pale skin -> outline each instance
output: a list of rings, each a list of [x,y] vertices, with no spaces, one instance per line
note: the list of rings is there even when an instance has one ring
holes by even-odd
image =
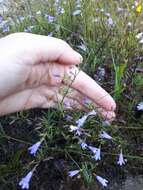
[[[82,109],[89,112],[89,110],[84,103],[85,96],[92,101],[93,105],[95,106],[102,117],[109,120],[113,120],[115,117],[115,113],[116,106],[115,102],[111,96],[84,72],[78,69],[77,65],[82,62],[82,58],[80,54],[75,51],[64,41],[56,38],[26,33],[16,33],[7,36],[0,39],[0,115],[4,115],[15,112],[35,108],[47,108],[51,107],[58,108],[61,101],[64,109],[76,109],[74,110]]]

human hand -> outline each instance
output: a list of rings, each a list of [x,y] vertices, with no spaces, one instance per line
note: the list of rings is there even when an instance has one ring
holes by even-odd
[[[16,33],[0,39],[0,78],[0,115],[2,115],[14,112],[37,107],[41,108],[58,107],[59,103],[62,102],[65,109],[82,109],[88,112],[88,109],[84,103],[85,97],[88,97],[98,109],[103,117],[110,120],[116,116],[114,112],[116,105],[111,96],[104,90],[92,79],[88,75],[81,71],[74,65],[80,63],[82,59],[80,55],[76,52],[65,42],[59,39],[27,33]],[[64,92],[69,88],[68,94]]]

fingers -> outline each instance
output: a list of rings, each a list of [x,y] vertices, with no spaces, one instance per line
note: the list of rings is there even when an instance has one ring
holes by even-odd
[[[86,112],[87,112],[88,109],[84,106],[81,104],[76,100],[65,95],[60,95],[62,94],[58,93],[54,101],[56,102],[56,108],[60,109],[58,108],[60,108],[64,110],[82,110]]]
[[[99,106],[88,99],[82,94],[79,92],[75,90],[72,90],[71,93],[69,89],[69,93],[67,93],[66,97],[76,100],[78,103],[79,101],[79,104],[83,106],[87,113],[88,112],[92,110],[93,109],[97,109],[95,110],[99,113],[98,114],[102,116],[102,118],[106,119],[104,120],[113,121],[115,119],[115,115],[114,111],[108,111],[100,107]]]
[[[40,107],[45,100],[45,98],[41,96],[32,89],[29,89],[16,93],[4,98],[4,99],[0,101],[0,115],[3,115],[16,112],[19,111],[21,111],[32,108]]]
[[[72,98],[64,97],[58,93],[59,88],[55,87],[47,86],[42,86],[35,88],[27,89],[17,93],[13,94],[12,95],[7,97],[0,101],[0,115],[3,115],[16,112],[25,110],[33,108],[49,108],[51,107],[60,109],[62,105],[63,110],[64,109],[72,110],[74,109],[78,109],[86,111],[85,107],[83,107],[80,103],[73,99]]]
[[[52,107],[56,107],[56,102],[53,100],[57,98],[56,97],[57,91],[58,89],[54,87],[48,87],[43,85],[43,86],[38,87],[36,88],[32,88],[26,89],[22,91],[18,92],[7,97],[0,101],[0,115],[3,115],[19,111],[21,111],[33,108],[41,108],[45,107],[47,108]]]
[[[113,111],[116,109],[116,105],[115,102],[111,96],[102,88],[91,78],[85,73],[83,71],[79,71],[77,67],[74,66],[69,69],[69,67],[66,67],[66,72],[67,74],[70,78],[70,80],[64,80],[64,84],[65,83],[69,85],[80,92],[81,93],[90,99],[96,104],[100,107],[106,110],[107,111]]]
[[[73,65],[78,64],[82,62],[82,56],[71,48],[66,42],[60,39],[55,38],[51,37],[33,34],[25,33],[14,33],[16,34],[12,34],[7,37],[9,44],[13,45],[14,43],[19,49],[19,47],[23,48],[23,54],[24,52],[23,60],[26,64],[26,62],[29,64],[34,64],[42,62],[57,62],[61,64],[67,64],[67,65],[71,64]]]
[[[64,77],[64,66],[60,64],[56,63],[52,62],[54,63],[48,63],[44,64],[44,63],[33,65],[30,67],[29,68],[29,72],[26,80],[25,81],[25,88],[29,88],[38,87],[43,85],[52,86],[60,86]]]

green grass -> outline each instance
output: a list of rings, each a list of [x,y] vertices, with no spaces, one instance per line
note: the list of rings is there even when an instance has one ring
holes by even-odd
[[[67,174],[68,170],[81,169],[81,174],[82,184],[91,188],[91,184],[96,183],[95,174],[98,174],[108,179],[108,169],[104,171],[104,166],[116,165],[117,158],[120,148],[122,147],[124,154],[128,160],[128,164],[124,168],[131,170],[133,167],[140,168],[140,164],[143,162],[141,145],[143,127],[142,126],[142,116],[139,120],[135,118],[133,108],[137,102],[141,100],[143,82],[142,73],[136,73],[134,68],[143,67],[143,61],[135,61],[137,57],[142,55],[143,45],[139,44],[136,38],[136,34],[142,31],[143,25],[142,19],[143,14],[138,14],[132,7],[134,1],[124,0],[123,2],[111,0],[107,3],[107,0],[99,1],[89,1],[83,0],[80,8],[76,8],[76,1],[72,0],[65,1],[60,1],[59,5],[55,6],[54,0],[46,1],[27,1],[21,3],[18,1],[19,6],[15,9],[14,3],[11,11],[5,15],[5,19],[12,17],[14,24],[10,26],[10,31],[6,33],[1,33],[1,37],[13,32],[22,32],[28,27],[32,26],[31,32],[36,34],[47,35],[52,32],[53,36],[60,38],[66,41],[76,50],[82,54],[84,60],[81,68],[93,78],[97,72],[99,66],[105,69],[106,73],[105,78],[99,82],[117,101],[117,118],[110,127],[103,127],[101,118],[97,117],[88,120],[85,125],[86,132],[91,134],[91,136],[86,136],[84,140],[92,145],[98,146],[101,145],[103,154],[101,162],[96,162],[91,159],[91,152],[81,149],[78,143],[79,139],[68,131],[69,124],[75,124],[75,120],[81,117],[84,113],[75,113],[63,112],[62,108],[58,111],[50,109],[44,110],[22,112],[1,118],[0,127],[0,155],[2,155],[0,163],[0,190],[16,189],[18,183],[22,176],[32,169],[36,165],[38,166],[31,184],[31,189],[42,189],[46,180],[49,188],[53,189],[49,184],[52,176],[58,175],[58,179],[65,180],[64,186],[67,182],[70,184]],[[40,149],[35,158],[28,155],[27,148],[44,137],[44,140]],[[101,129],[106,130],[113,138],[113,143],[99,139],[98,135]],[[55,21],[50,23],[44,16],[46,13],[55,17]],[[110,13],[113,23],[113,27],[107,24],[109,18],[106,13]],[[63,119],[66,114],[69,114],[74,118],[69,122]],[[64,168],[55,164],[57,160],[64,160]],[[58,7],[64,8],[65,12],[62,14],[57,14]],[[74,16],[71,14],[75,11],[81,9],[81,14]],[[20,22],[19,15],[24,16],[24,20]],[[125,9],[120,12],[116,11],[118,7]],[[40,10],[41,16],[35,13]],[[46,174],[46,170],[52,174]],[[85,49],[79,46],[84,45]],[[68,189],[73,189],[71,185]],[[28,17],[32,15],[32,19]],[[46,176],[43,181],[43,176]],[[72,182],[75,183],[75,178]],[[53,175],[51,171],[53,168]]]

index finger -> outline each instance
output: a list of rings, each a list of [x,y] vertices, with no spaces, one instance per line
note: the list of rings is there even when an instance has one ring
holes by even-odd
[[[85,73],[77,68],[76,66],[71,66],[73,67],[66,67],[66,72],[70,80],[65,80],[64,82],[69,85],[73,88],[77,90],[86,96],[90,99],[96,104],[100,106],[99,107],[103,108],[108,111],[114,111],[116,108],[116,104],[112,97],[111,97],[109,93],[108,93],[100,86],[90,77]]]

